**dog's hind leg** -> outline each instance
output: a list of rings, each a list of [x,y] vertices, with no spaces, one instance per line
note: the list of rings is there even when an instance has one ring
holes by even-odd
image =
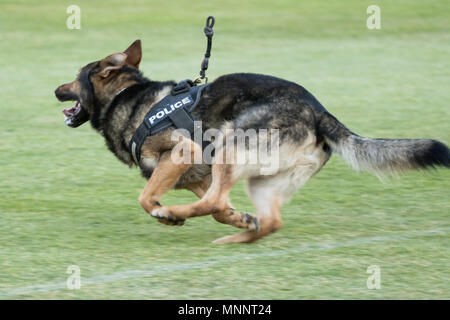
[[[249,230],[233,235],[220,238],[214,241],[214,243],[233,243],[252,242],[280,229],[282,225],[281,214],[281,207],[283,200],[283,196],[279,194],[278,186],[276,182],[281,179],[277,176],[268,178],[266,177],[248,178],[248,192],[256,209],[258,216],[259,228],[256,230]]]
[[[256,210],[260,227],[259,230],[250,230],[215,240],[214,243],[227,243],[252,242],[280,229],[282,225],[281,214],[281,208],[282,204],[289,200],[290,196],[310,179],[323,165],[329,159],[329,154],[322,150],[322,145],[312,148],[311,152],[305,153],[304,149],[300,148],[295,152],[291,150],[289,153],[287,148],[280,153],[290,155],[290,159],[294,155],[295,162],[287,161],[282,160],[283,170],[272,176],[260,176],[252,177],[247,180],[248,184],[248,192]]]
[[[217,221],[224,224],[228,224],[238,228],[243,228],[251,230],[259,230],[259,222],[257,218],[248,213],[235,211],[231,206],[226,211],[216,212],[212,214],[213,218]]]

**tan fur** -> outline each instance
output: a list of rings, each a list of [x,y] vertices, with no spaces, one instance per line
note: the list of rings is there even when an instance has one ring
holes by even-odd
[[[258,217],[258,228],[240,233],[236,235],[224,237],[216,240],[216,243],[235,242],[251,242],[278,230],[282,226],[281,215],[281,206],[289,197],[323,166],[329,158],[329,154],[323,150],[323,141],[318,143],[315,136],[310,134],[301,146],[286,144],[280,146],[280,167],[274,175],[266,176],[258,175],[254,165],[239,164],[239,165],[214,163],[212,167],[212,184],[201,200],[191,204],[154,208],[151,213],[154,217],[164,217],[170,220],[185,219],[192,217],[206,215],[212,212],[219,213],[223,216],[225,212],[229,212],[228,197],[232,187],[242,176],[247,178],[249,194],[256,209]],[[223,150],[219,148],[217,158],[221,158]]]

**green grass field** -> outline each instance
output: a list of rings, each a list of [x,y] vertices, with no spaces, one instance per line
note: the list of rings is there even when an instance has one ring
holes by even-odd
[[[64,126],[61,108],[69,106],[56,101],[53,92],[58,85],[72,80],[81,66],[127,47],[135,39],[142,39],[144,54],[141,68],[148,77],[157,80],[193,78],[197,75],[205,46],[202,28],[207,15],[215,14],[216,22],[212,57],[208,74],[211,79],[232,72],[255,72],[273,75],[300,83],[317,97],[326,108],[355,132],[368,137],[403,138],[434,138],[450,144],[450,87],[450,2],[433,0],[409,1],[265,1],[133,1],[125,5],[123,1],[33,1],[1,0],[0,5],[0,97],[0,299],[397,299],[450,299],[450,201],[450,171],[417,172],[383,182],[368,174],[353,172],[336,154],[320,173],[309,181],[283,209],[284,229],[252,245],[212,245],[211,240],[239,231],[206,217],[189,220],[182,228],[164,226],[145,214],[136,200],[145,183],[136,169],[124,167],[106,148],[103,139],[87,125],[74,130]],[[367,30],[366,9],[371,3],[381,6],[381,30]],[[65,285],[68,265],[78,265],[81,270],[81,290],[68,290]],[[75,3],[81,7],[81,30],[68,30],[66,7]],[[232,201],[238,209],[251,212],[252,208],[241,183],[232,190]],[[366,287],[367,269],[371,264],[381,267],[381,290],[370,290]],[[191,203],[196,198],[188,191],[172,191],[164,199],[163,204]]]

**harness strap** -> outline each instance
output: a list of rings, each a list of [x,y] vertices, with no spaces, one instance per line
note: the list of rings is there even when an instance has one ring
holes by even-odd
[[[195,131],[194,124],[194,120],[186,110],[187,109],[181,108],[172,113],[168,116],[176,128],[183,128],[189,131],[190,135],[191,134]]]
[[[149,129],[144,126],[140,125],[134,134],[131,143],[130,149],[134,160],[137,165],[139,165],[139,163],[138,159],[140,159],[140,151],[142,147],[142,145],[145,139],[148,135],[148,130]]]
[[[129,147],[135,163],[139,165],[141,154],[142,145],[147,137],[158,133],[171,127],[178,129],[186,129],[192,135],[195,131],[199,129],[194,126],[194,119],[190,114],[198,104],[201,96],[201,92],[208,84],[197,86],[190,80],[184,80],[177,84],[172,90],[170,94],[154,105],[146,115],[134,134],[130,142]],[[205,148],[208,144],[202,143],[202,148]]]

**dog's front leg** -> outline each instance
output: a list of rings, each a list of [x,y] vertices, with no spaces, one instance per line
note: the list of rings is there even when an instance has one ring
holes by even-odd
[[[160,160],[143,190],[139,198],[139,201],[143,209],[150,214],[153,209],[162,206],[159,202],[162,196],[167,192],[172,189],[180,177],[188,170],[192,163],[187,161],[177,161],[177,155],[173,156],[171,151],[166,151],[161,155]],[[166,218],[162,217],[157,221],[169,225],[183,225],[184,220]]]

